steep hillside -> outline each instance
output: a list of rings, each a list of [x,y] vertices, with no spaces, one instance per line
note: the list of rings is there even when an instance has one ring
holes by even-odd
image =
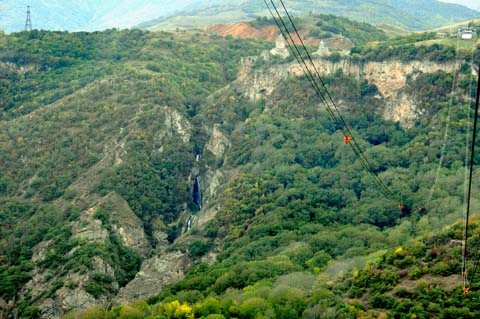
[[[433,0],[405,0],[399,1],[395,0],[381,1],[369,0],[345,1],[341,0],[327,1],[295,0],[286,3],[293,13],[298,16],[313,13],[332,14],[371,24],[388,24],[408,30],[422,30],[434,28],[455,21],[460,21],[480,16],[479,12],[459,5],[445,3]],[[197,27],[214,24],[221,24],[251,20],[259,16],[270,16],[263,1],[246,0],[233,4],[229,2],[221,1],[210,6],[193,10],[186,10],[171,16],[158,19],[141,25],[154,30]]]
[[[451,227],[432,235],[415,240],[393,249],[366,265],[363,269],[352,272],[340,286],[346,300],[360,311],[366,312],[374,316],[380,316],[398,318],[406,317],[423,318],[437,317],[442,318],[460,317],[465,318],[477,318],[480,314],[480,307],[477,301],[480,294],[478,279],[474,281],[469,293],[465,295],[462,287],[463,283],[461,275],[462,259],[462,223],[457,223]],[[473,249],[471,254],[468,254],[470,279],[473,278],[473,262],[476,257],[476,253]],[[478,237],[474,236],[468,243],[472,248],[477,245]],[[478,233],[478,223],[476,220],[472,227],[472,233]]]
[[[433,314],[440,317],[460,316],[474,319],[478,314],[478,283],[469,297],[462,294],[460,272],[462,227],[458,221],[463,213],[464,168],[461,163],[464,154],[449,150],[439,183],[432,189],[446,120],[451,82],[445,83],[455,70],[454,65],[424,57],[421,63],[387,60],[377,66],[373,63],[354,63],[343,73],[338,71],[346,62],[331,65],[322,71],[335,96],[342,96],[342,109],[354,126],[381,176],[395,192],[411,200],[409,206],[424,208],[404,215],[391,203],[381,198],[366,176],[323,110],[319,109],[313,94],[296,64],[263,65],[256,59],[244,59],[236,81],[207,100],[199,115],[205,121],[220,122],[219,126],[232,141],[223,165],[239,169],[227,180],[228,186],[217,194],[218,206],[212,203],[198,213],[191,231],[174,245],[186,249],[190,257],[197,260],[195,267],[178,283],[166,287],[160,294],[145,301],[114,307],[109,311],[98,307],[70,318],[121,318],[127,314],[140,318],[162,317],[171,318],[373,318],[428,318]],[[363,80],[363,70],[376,68],[377,77],[395,69],[395,76],[404,76],[404,84],[391,88],[406,98],[406,105],[419,107],[414,113],[415,125],[406,131],[386,120],[384,111],[397,113],[402,119],[401,106],[388,100],[388,96]],[[467,98],[451,111],[451,139],[447,144],[455,149],[461,147],[466,115],[471,105]],[[468,89],[468,73],[459,73],[459,92]],[[213,213],[217,216],[209,223],[203,224],[204,217]],[[469,244],[474,248],[478,237],[473,235]],[[470,230],[475,234],[479,226],[475,222]],[[474,208],[478,209],[480,202],[475,199]],[[322,66],[328,61],[316,61]]]
[[[230,289],[224,293],[203,296],[195,290],[185,291],[178,291],[179,286],[174,286],[162,294],[148,300],[115,307],[109,311],[98,307],[79,315],[71,315],[66,318],[84,319],[97,318],[123,318],[128,314],[133,318],[208,318],[213,319],[240,318],[396,318],[477,318],[480,314],[480,306],[478,302],[480,284],[475,282],[469,294],[465,295],[462,289],[461,266],[461,235],[462,227],[459,223],[434,235],[425,236],[404,243],[394,249],[381,251],[356,262],[356,266],[351,267],[335,280],[330,280],[323,275],[318,275],[319,267],[314,270],[295,271],[288,274],[281,274],[272,280],[261,280],[242,289]],[[258,262],[237,269],[237,277],[264,275],[267,270],[275,272],[288,267],[289,256],[283,255],[264,263]],[[345,267],[345,262],[333,262],[322,252],[306,262],[307,264],[320,263],[327,264],[326,271]],[[305,250],[305,243],[289,247],[290,254],[296,249],[298,259]],[[195,270],[197,276],[203,272],[205,267],[198,266]],[[478,231],[478,224],[474,224],[472,230]],[[225,281],[226,277],[220,277],[218,281]],[[194,282],[194,275],[187,280]],[[470,244],[476,244],[473,239]]]
[[[350,49],[351,44],[356,45],[363,45],[372,41],[382,41],[387,39],[386,35],[383,31],[365,23],[360,23],[344,18],[331,15],[310,15],[295,20],[300,34],[306,44],[311,45],[318,46],[321,40],[326,41],[326,45],[332,48],[341,49]],[[207,31],[224,36],[232,36],[238,38],[249,38],[264,41],[275,41],[280,34],[277,26],[272,18],[259,18],[255,20],[247,23],[243,22],[235,24],[225,25],[216,25],[205,27]]]
[[[0,314],[6,318],[56,318],[100,304],[85,315],[99,319],[111,305],[149,298],[169,318],[192,318],[191,303],[202,302],[196,317],[219,313],[219,300],[208,299],[212,306],[202,303],[206,297],[222,296],[229,305],[224,317],[314,317],[325,310],[346,314],[352,309],[339,295],[322,286],[370,258],[415,237],[438,231],[462,217],[464,194],[465,135],[472,103],[470,54],[439,46],[416,47],[397,39],[397,45],[379,43],[352,50],[351,55],[332,54],[315,62],[378,177],[412,210],[398,210],[398,203],[384,199],[317,99],[300,67],[290,59],[284,60],[260,54],[272,44],[215,35],[193,30],[172,32],[111,31],[91,33],[34,32],[0,36],[0,88],[1,92],[0,147]],[[143,318],[149,306],[139,302],[135,307],[113,307],[110,318]],[[473,55],[476,62],[480,55],[478,47]],[[474,210],[480,203],[474,200]]]
[[[184,231],[188,212],[198,210],[199,205],[192,196],[195,176],[212,174],[216,168],[200,168],[195,162],[195,153],[202,149],[213,127],[194,125],[192,117],[197,111],[200,101],[235,78],[239,57],[247,52],[254,55],[265,46],[254,42],[214,38],[195,32],[174,35],[166,33],[152,34],[137,31],[84,34],[37,32],[16,34],[2,38],[3,49],[1,86],[2,94],[0,198],[1,221],[0,236],[0,289],[2,317],[11,317],[17,312],[22,317],[41,309],[44,316],[57,318],[65,311],[84,308],[113,296],[136,275],[143,260],[155,250],[162,251]]]

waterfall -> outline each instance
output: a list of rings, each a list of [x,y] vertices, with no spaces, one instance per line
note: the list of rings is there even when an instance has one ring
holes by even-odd
[[[202,195],[200,185],[198,178],[199,177],[196,177],[194,182],[193,193],[193,202],[200,208],[198,209],[202,209]]]
[[[193,222],[195,218],[195,215],[193,214],[192,213],[189,217],[188,222],[187,220],[186,232],[188,232],[191,228]]]

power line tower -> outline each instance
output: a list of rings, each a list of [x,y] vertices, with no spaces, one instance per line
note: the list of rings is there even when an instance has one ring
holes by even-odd
[[[31,17],[30,6],[27,6],[27,15],[25,25],[25,31],[32,31],[32,26]]]

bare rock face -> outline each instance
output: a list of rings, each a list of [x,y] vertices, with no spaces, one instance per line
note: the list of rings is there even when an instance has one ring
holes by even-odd
[[[223,185],[225,185],[226,179],[225,173],[222,169],[208,172],[205,176],[205,189],[203,193],[205,200],[204,204],[204,208],[198,212],[193,220],[193,227],[200,229],[203,229],[210,221],[214,219],[219,209],[216,205],[210,205],[215,202],[215,198],[219,192],[219,188]]]
[[[79,272],[56,273],[45,271],[36,266],[32,272],[32,278],[22,289],[20,296],[29,296],[33,299],[38,299],[47,294],[52,294],[52,297],[43,300],[35,305],[42,310],[42,318],[54,319],[60,318],[67,312],[85,310],[97,304],[105,302],[107,297],[96,299],[85,290],[86,285],[92,280],[94,274],[103,274],[115,279],[115,273],[113,267],[100,257],[96,256],[92,260],[92,269],[84,273]],[[100,209],[107,214],[113,231],[117,233],[123,245],[144,255],[147,251],[149,246],[144,232],[142,223],[122,197],[115,193],[111,193],[100,200],[98,204],[84,211],[79,220],[72,224],[72,238],[89,243],[107,243],[109,239],[109,230],[104,227],[102,221],[96,218],[96,214]],[[32,261],[37,263],[43,261],[50,251],[50,241],[45,241],[38,244],[33,250]],[[111,285],[115,291],[120,288],[117,282],[113,281]],[[75,247],[67,254],[72,254],[80,247]],[[55,287],[58,282],[64,283],[61,287]]]
[[[398,93],[391,98],[387,99],[386,104],[383,115],[384,119],[395,122],[399,122],[402,127],[406,129],[409,129],[413,127],[416,119],[418,118],[418,114],[417,107],[415,102],[411,97],[404,93]]]
[[[206,146],[207,150],[214,154],[217,159],[223,157],[230,146],[230,142],[223,133],[220,129],[220,126],[217,124],[215,124],[212,131],[210,140]]]
[[[165,116],[165,130],[161,134],[164,136],[171,136],[175,134],[179,135],[184,143],[188,143],[191,137],[191,125],[189,121],[177,111],[171,108],[166,107],[164,112]]]
[[[52,282],[49,280],[55,275],[48,271],[42,271],[38,268],[35,268],[32,272],[32,279],[26,283],[22,290],[20,295],[29,295],[33,299],[41,297],[44,294],[52,289]]]
[[[51,241],[44,241],[42,242],[41,242],[34,247],[33,248],[32,262],[36,263],[44,260],[49,252],[49,246],[51,243]]]
[[[203,203],[202,209],[194,215],[190,216],[191,226],[196,228],[203,229],[216,215],[218,211],[218,207],[212,206],[221,186],[225,184],[227,178],[224,170],[221,168],[214,170],[208,169],[200,181],[202,191]],[[231,145],[230,141],[220,129],[220,125],[214,124],[209,141],[204,148],[210,152],[215,156],[217,160],[222,159],[226,162],[226,158],[225,157]]]
[[[208,223],[215,218],[215,217],[218,212],[218,208],[216,207],[210,207],[201,211],[197,214],[193,224],[194,224],[194,227],[202,229],[205,228]]]
[[[107,300],[97,300],[91,295],[85,291],[85,286],[90,280],[93,274],[98,273],[104,274],[114,278],[114,269],[100,257],[94,257],[92,261],[92,271],[87,273],[70,273],[66,275],[61,275],[51,272],[46,272],[36,267],[32,272],[33,277],[22,289],[20,296],[29,296],[33,299],[38,299],[47,294],[51,294],[51,297],[43,300],[35,305],[41,309],[41,318],[53,319],[62,318],[65,313],[72,311],[78,311],[85,310],[98,303]],[[119,289],[118,283],[112,281],[112,288]],[[55,282],[62,282],[63,285],[59,288],[55,287]]]
[[[84,290],[80,288],[74,289],[76,290],[62,289],[57,292],[58,295],[61,300],[61,304],[60,306],[64,312],[71,311],[78,311],[85,310],[91,307],[97,303],[94,297],[89,294]]]
[[[100,220],[94,219],[92,215],[96,211],[92,207],[87,214],[82,215],[79,221],[75,222],[72,227],[73,239],[85,240],[87,242],[105,242],[108,238],[108,231],[102,227],[102,223]]]
[[[97,300],[91,295],[84,290],[84,286],[91,278],[93,272],[96,273],[107,275],[112,278],[115,278],[114,269],[100,257],[97,256],[92,259],[93,269],[92,273],[83,274],[78,274],[76,273],[68,275],[65,279],[67,285],[56,291],[56,300],[57,307],[62,309],[62,312],[85,310],[102,301],[103,300]],[[117,282],[112,282],[112,288],[119,289],[119,286]],[[71,284],[79,285],[73,289],[67,286]]]
[[[89,274],[82,274],[74,273],[68,275],[64,280],[66,286],[63,287],[56,292],[57,298],[58,307],[62,309],[64,312],[82,310],[87,309],[96,303],[95,298],[86,292],[83,288],[83,284],[89,280]]]
[[[207,201],[211,201],[210,200],[215,198],[217,193],[218,189],[222,183],[222,179],[226,178],[225,177],[224,175],[221,171],[217,170],[213,172],[212,171],[209,175],[208,173],[207,176],[208,185],[204,193]]]
[[[139,299],[146,299],[158,293],[164,285],[175,283],[184,277],[184,271],[188,268],[188,263],[184,254],[178,251],[168,253],[145,260],[142,265],[140,272],[136,276],[127,286],[121,289],[115,300],[118,303],[124,304]]]
[[[242,82],[249,78],[251,72],[254,65],[258,59],[258,57],[246,57],[241,59],[241,61],[239,65],[239,69],[237,75],[237,80],[238,82]]]
[[[62,318],[63,314],[63,312],[55,300],[49,298],[49,299],[44,300],[40,306],[39,306],[42,310],[42,318],[45,319],[51,319]]]
[[[409,76],[414,76],[420,73],[432,73],[441,70],[448,72],[454,71],[455,65],[451,63],[441,64],[433,62],[421,61],[402,62],[400,61],[388,61],[386,62],[369,62],[365,64],[363,71],[365,78],[371,83],[375,84],[384,97],[393,97],[397,91],[405,87]]]
[[[253,101],[257,101],[272,94],[279,82],[287,78],[291,75],[285,66],[280,67],[276,66],[270,68],[252,69],[257,60],[257,58],[250,57],[242,59],[239,68],[237,79],[234,84],[244,96]]]
[[[348,59],[344,59],[337,62],[321,59],[317,59],[313,62],[321,75],[326,75],[341,71],[358,79],[364,79],[376,86],[387,102],[383,113],[386,120],[397,121],[405,128],[411,128],[420,114],[417,110],[412,98],[402,94],[398,95],[400,90],[406,87],[409,78],[413,78],[422,73],[431,73],[441,70],[452,73],[456,67],[452,62],[443,64],[426,61],[417,61],[405,62],[394,60],[383,62],[377,62],[355,63]],[[278,84],[289,77],[299,77],[305,74],[301,66],[297,63],[292,63],[288,65],[276,65],[266,68],[253,69],[257,58],[244,58],[240,66],[240,72],[235,84],[241,92],[253,102],[271,96]]]
[[[6,62],[8,63],[0,62],[0,70],[11,72],[13,73],[24,74],[28,72],[36,72],[40,69],[40,65],[30,64],[22,66],[18,66],[17,64]]]
[[[116,193],[109,193],[102,201],[101,206],[109,216],[110,224],[112,225],[112,229],[116,232],[125,247],[132,249],[142,254],[146,253],[149,246],[144,230],[142,221],[138,218],[125,200],[121,196]]]

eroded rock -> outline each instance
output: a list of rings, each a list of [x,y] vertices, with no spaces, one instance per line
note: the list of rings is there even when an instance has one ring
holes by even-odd
[[[411,128],[419,113],[412,97],[408,97],[404,94],[398,95],[400,90],[406,87],[409,78],[413,78],[422,73],[433,73],[438,71],[453,72],[456,67],[454,63],[446,63],[442,64],[428,61],[416,61],[404,62],[397,60],[393,60],[382,62],[376,62],[356,63],[349,59],[343,59],[337,62],[321,59],[314,59],[315,65],[321,75],[327,75],[341,72],[359,79],[364,79],[377,87],[382,96],[387,102],[383,113],[386,120],[397,121],[405,128]],[[242,60],[239,74],[235,84],[238,90],[251,100],[256,101],[271,96],[279,83],[290,77],[297,77],[304,76],[304,71],[298,63],[293,63],[286,65],[276,65],[266,68],[253,69],[258,58],[246,58]]]
[[[128,203],[119,195],[113,192],[107,195],[102,201],[101,206],[105,211],[109,217],[110,224],[121,240],[122,244],[126,247],[134,250],[142,254],[146,253],[149,247],[148,241],[145,234],[143,224],[142,222],[130,207]]]
[[[127,286],[121,289],[115,301],[122,304],[130,302],[137,299],[146,299],[160,292],[163,286],[174,283],[180,280],[184,277],[184,272],[188,266],[188,262],[184,254],[178,251],[176,252],[171,252],[145,260],[142,265],[140,272],[136,276]]]
[[[214,124],[210,139],[206,146],[207,150],[214,154],[217,159],[223,157],[230,146],[230,142],[224,134],[220,129],[220,125],[216,124]]]

